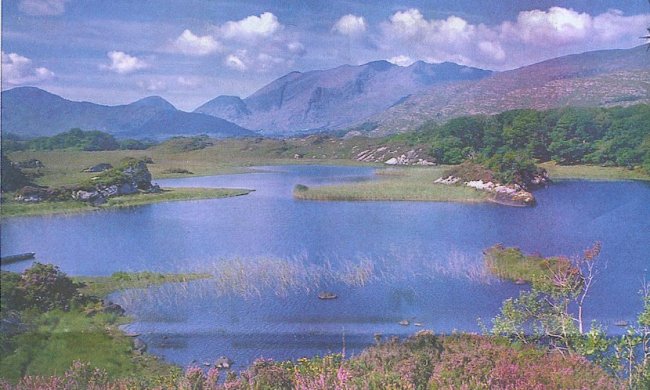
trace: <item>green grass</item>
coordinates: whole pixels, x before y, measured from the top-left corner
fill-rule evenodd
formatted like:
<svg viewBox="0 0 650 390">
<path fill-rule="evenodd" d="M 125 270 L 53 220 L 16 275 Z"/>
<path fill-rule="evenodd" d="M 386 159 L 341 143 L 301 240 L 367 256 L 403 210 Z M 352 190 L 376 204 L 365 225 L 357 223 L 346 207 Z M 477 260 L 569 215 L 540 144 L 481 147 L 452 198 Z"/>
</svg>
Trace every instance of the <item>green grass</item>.
<svg viewBox="0 0 650 390">
<path fill-rule="evenodd" d="M 548 162 L 539 165 L 547 170 L 551 179 L 578 179 L 601 180 L 609 181 L 624 180 L 650 180 L 650 176 L 639 169 L 633 170 L 621 167 L 604 167 L 592 165 L 574 165 L 568 166 L 558 165 L 552 162 Z"/>
<path fill-rule="evenodd" d="M 428 201 L 451 202 L 481 202 L 489 200 L 486 194 L 471 188 L 462 186 L 433 184 L 433 181 L 442 176 L 447 167 L 440 166 L 436 167 L 420 167 L 386 168 L 378 171 L 379 179 L 370 181 L 336 185 L 331 185 L 308 188 L 298 187 L 294 192 L 294 197 L 298 199 L 313 200 L 346 201 Z"/>
<path fill-rule="evenodd" d="M 11 199 L 5 199 L 1 206 L 1 214 L 3 218 L 12 217 L 36 215 L 69 214 L 115 208 L 135 206 L 156 203 L 173 201 L 209 199 L 246 195 L 252 190 L 242 189 L 196 188 L 168 188 L 159 193 L 141 193 L 110 198 L 106 204 L 96 207 L 77 201 L 26 203 L 18 202 Z"/>
<path fill-rule="evenodd" d="M 132 339 L 123 334 L 117 327 L 123 321 L 123 317 L 101 313 L 90 317 L 79 311 L 62 312 L 57 310 L 34 316 L 30 322 L 32 329 L 11 339 L 11 349 L 0 360 L 0 377 L 6 380 L 15 381 L 25 375 L 62 375 L 76 360 L 90 362 L 93 366 L 106 370 L 112 378 L 136 377 L 144 378 L 166 373 L 178 369 L 149 355 L 138 355 L 133 353 Z"/>
<path fill-rule="evenodd" d="M 144 288 L 165 283 L 182 283 L 194 280 L 208 278 L 212 275 L 195 273 L 185 274 L 166 274 L 150 272 L 126 273 L 128 272 L 117 272 L 110 276 L 102 277 L 91 277 L 85 276 L 72 278 L 77 282 L 82 282 L 85 286 L 79 290 L 84 294 L 93 296 L 104 297 L 115 291 L 133 288 Z"/>
<path fill-rule="evenodd" d="M 545 258 L 538 255 L 526 255 L 518 248 L 495 245 L 484 252 L 485 263 L 489 271 L 497 277 L 514 281 L 521 281 L 535 283 L 542 282 L 549 279 L 553 270 L 559 267 L 570 267 L 571 265 L 568 259 L 561 257 L 553 257 Z"/>
</svg>

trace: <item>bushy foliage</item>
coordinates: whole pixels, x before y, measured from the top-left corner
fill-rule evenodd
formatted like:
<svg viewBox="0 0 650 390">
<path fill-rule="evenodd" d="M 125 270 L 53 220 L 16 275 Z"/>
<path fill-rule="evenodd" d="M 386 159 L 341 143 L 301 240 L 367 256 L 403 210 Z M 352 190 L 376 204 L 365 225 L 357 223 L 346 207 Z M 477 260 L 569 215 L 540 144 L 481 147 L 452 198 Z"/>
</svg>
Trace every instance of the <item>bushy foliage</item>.
<svg viewBox="0 0 650 390">
<path fill-rule="evenodd" d="M 430 332 L 424 331 L 404 341 L 394 339 L 370 348 L 357 357 L 344 361 L 340 355 L 300 359 L 295 362 L 275 362 L 261 358 L 238 376 L 228 375 L 223 382 L 219 380 L 220 372 L 214 368 L 206 372 L 197 367 L 189 367 L 183 375 L 161 377 L 146 384 L 128 380 L 108 381 L 104 372 L 76 362 L 65 376 L 48 378 L 26 377 L 15 387 L 6 385 L 7 389 L 28 389 L 27 384 L 40 384 L 39 388 L 54 389 L 50 384 L 77 383 L 90 386 L 94 383 L 101 383 L 107 389 L 130 388 L 166 388 L 207 390 L 292 389 L 316 390 L 337 389 L 413 389 L 438 388 L 559 389 L 619 389 L 621 385 L 597 366 L 578 356 L 566 356 L 531 346 L 512 346 L 506 341 L 498 338 L 474 335 L 437 336 Z"/>
<path fill-rule="evenodd" d="M 2 272 L 2 308 L 10 310 L 21 310 L 33 308 L 43 312 L 56 309 L 68 310 L 73 304 L 81 298 L 79 291 L 80 285 L 76 283 L 56 266 L 49 264 L 43 264 L 36 262 L 33 266 L 27 269 L 20 275 L 6 272 Z"/>
<path fill-rule="evenodd" d="M 3 139 L 3 149 L 8 151 L 29 150 L 46 150 L 69 149 L 88 151 L 129 150 L 143 150 L 155 144 L 153 141 L 145 141 L 129 139 L 117 141 L 113 135 L 97 130 L 85 131 L 78 128 L 75 128 L 68 131 L 50 137 L 44 136 L 31 139 L 21 139 L 15 136 L 11 136 L 6 140 Z"/>
<path fill-rule="evenodd" d="M 650 173 L 650 105 L 641 104 L 629 107 L 599 108 L 566 108 L 543 111 L 529 110 L 514 110 L 491 116 L 472 116 L 453 119 L 442 125 L 432 122 L 426 123 L 413 133 L 394 137 L 400 140 L 431 144 L 430 153 L 439 164 L 456 164 L 479 155 L 489 159 L 496 155 L 505 155 L 512 152 L 540 161 L 552 160 L 560 164 L 596 164 L 631 167 L 640 165 Z"/>
<path fill-rule="evenodd" d="M 2 192 L 9 191 L 14 191 L 23 187 L 30 184 L 30 181 L 27 177 L 19 168 L 15 167 L 7 157 L 3 153 L 1 156 L 1 164 L 0 187 Z"/>
</svg>

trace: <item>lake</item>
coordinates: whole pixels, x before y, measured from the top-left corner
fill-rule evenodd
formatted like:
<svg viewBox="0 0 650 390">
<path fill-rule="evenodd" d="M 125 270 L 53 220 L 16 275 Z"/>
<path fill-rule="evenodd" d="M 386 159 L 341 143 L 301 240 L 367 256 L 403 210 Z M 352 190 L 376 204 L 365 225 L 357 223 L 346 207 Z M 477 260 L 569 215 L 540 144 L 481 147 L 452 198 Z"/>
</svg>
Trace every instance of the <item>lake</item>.
<svg viewBox="0 0 650 390">
<path fill-rule="evenodd" d="M 350 355 L 373 343 L 375 334 L 404 336 L 425 328 L 444 333 L 456 330 L 479 332 L 479 317 L 486 325 L 498 312 L 501 301 L 527 287 L 492 279 L 483 269 L 482 250 L 497 243 L 545 255 L 577 255 L 597 241 L 601 241 L 600 271 L 585 308 L 587 320 L 598 319 L 613 333 L 622 332 L 612 324 L 619 320 L 633 321 L 642 307 L 639 291 L 650 267 L 650 184 L 641 182 L 560 181 L 535 193 L 539 204 L 532 208 L 514 208 L 489 203 L 477 204 L 414 202 L 326 202 L 293 200 L 291 193 L 296 184 L 314 185 L 374 179 L 372 167 L 279 166 L 258 168 L 253 173 L 157 181 L 163 186 L 231 187 L 256 189 L 250 195 L 234 198 L 166 203 L 75 215 L 14 218 L 1 221 L 2 253 L 37 252 L 37 261 L 57 264 L 70 275 L 108 275 L 116 271 L 209 272 L 216 278 L 143 290 L 132 290 L 111 297 L 137 319 L 127 329 L 141 334 L 151 352 L 180 365 L 213 360 L 222 355 L 232 358 L 239 369 L 259 357 L 284 359 L 343 351 Z M 318 300 L 320 291 L 333 291 L 339 299 Z M 17 272 L 30 265 L 28 261 L 2 267 Z M 398 324 L 408 319 L 408 327 Z"/>
</svg>

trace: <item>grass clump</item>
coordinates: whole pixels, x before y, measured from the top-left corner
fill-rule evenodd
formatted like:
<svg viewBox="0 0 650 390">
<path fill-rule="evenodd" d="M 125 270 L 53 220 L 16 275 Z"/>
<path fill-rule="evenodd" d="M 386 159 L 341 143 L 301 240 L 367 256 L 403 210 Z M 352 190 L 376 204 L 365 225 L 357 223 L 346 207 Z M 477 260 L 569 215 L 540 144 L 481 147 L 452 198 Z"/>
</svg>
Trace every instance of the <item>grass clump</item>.
<svg viewBox="0 0 650 390">
<path fill-rule="evenodd" d="M 498 244 L 487 249 L 484 253 L 485 263 L 489 271 L 497 277 L 517 282 L 542 283 L 551 279 L 552 273 L 559 269 L 568 269 L 572 266 L 570 261 L 565 257 L 551 257 L 545 258 L 539 255 L 525 255 L 519 248 L 507 247 Z"/>
<path fill-rule="evenodd" d="M 134 288 L 144 288 L 165 283 L 184 283 L 193 280 L 208 278 L 211 275 L 194 273 L 186 274 L 165 274 L 145 271 L 136 273 L 122 272 L 118 272 L 106 277 L 73 277 L 75 281 L 84 285 L 80 290 L 83 294 L 102 297 L 116 291 Z"/>
<path fill-rule="evenodd" d="M 305 189 L 294 188 L 294 195 L 295 199 L 314 200 L 343 201 L 426 201 L 449 202 L 481 202 L 489 200 L 486 194 L 465 186 L 450 186 L 433 184 L 433 181 L 442 176 L 445 171 L 445 167 L 412 167 L 408 168 L 393 168 L 376 171 L 381 179 L 370 181 L 313 187 Z"/>
</svg>

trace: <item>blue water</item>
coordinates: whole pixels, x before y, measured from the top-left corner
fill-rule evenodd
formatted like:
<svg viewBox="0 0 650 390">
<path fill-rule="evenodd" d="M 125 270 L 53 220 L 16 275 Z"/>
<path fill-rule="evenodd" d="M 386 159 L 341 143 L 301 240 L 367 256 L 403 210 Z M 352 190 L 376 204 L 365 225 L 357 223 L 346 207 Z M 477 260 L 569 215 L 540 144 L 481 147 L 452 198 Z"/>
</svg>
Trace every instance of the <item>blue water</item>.
<svg viewBox="0 0 650 390">
<path fill-rule="evenodd" d="M 237 279 L 238 290 L 211 280 L 132 291 L 113 297 L 138 319 L 128 329 L 140 333 L 152 352 L 181 365 L 212 360 L 221 355 L 232 357 L 240 368 L 260 356 L 282 359 L 345 351 L 349 355 L 372 343 L 374 334 L 403 335 L 425 328 L 440 332 L 479 331 L 478 317 L 487 322 L 498 313 L 501 301 L 525 288 L 482 275 L 482 250 L 496 243 L 546 255 L 577 255 L 596 241 L 601 241 L 600 272 L 586 306 L 587 320 L 598 319 L 613 332 L 621 331 L 612 324 L 621 319 L 633 321 L 642 305 L 638 293 L 650 265 L 650 187 L 649 183 L 568 181 L 537 191 L 538 207 L 514 208 L 490 204 L 465 204 L 418 202 L 329 202 L 295 201 L 290 195 L 295 184 L 311 185 L 373 179 L 372 168 L 350 167 L 287 166 L 264 167 L 255 173 L 159 181 L 162 186 L 230 187 L 256 189 L 249 195 L 235 198 L 167 203 L 68 216 L 14 218 L 1 221 L 2 254 L 37 252 L 37 261 L 55 263 L 71 275 L 106 275 L 116 271 L 208 272 Z M 340 298 L 330 301 L 317 300 L 317 293 L 323 290 L 335 291 Z M 18 263 L 2 269 L 20 271 L 30 263 Z M 361 269 L 368 272 L 362 282 L 354 282 Z M 409 319 L 410 326 L 399 326 L 398 321 Z"/>
</svg>

